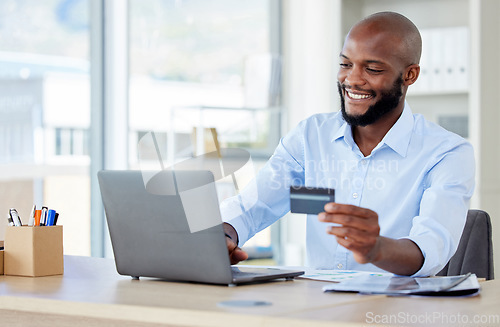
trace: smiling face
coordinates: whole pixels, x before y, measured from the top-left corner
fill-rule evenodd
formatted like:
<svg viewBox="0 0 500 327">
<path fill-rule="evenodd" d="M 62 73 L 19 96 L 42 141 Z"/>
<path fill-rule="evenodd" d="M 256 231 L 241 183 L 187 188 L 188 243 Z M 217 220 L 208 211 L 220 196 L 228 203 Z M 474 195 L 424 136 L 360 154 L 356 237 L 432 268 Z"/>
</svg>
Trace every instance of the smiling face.
<svg viewBox="0 0 500 327">
<path fill-rule="evenodd" d="M 374 104 L 370 105 L 364 114 L 348 114 L 346 110 L 344 92 L 347 92 L 347 98 L 351 99 L 360 97 L 359 101 L 364 98 L 356 95 L 357 94 L 349 90 L 345 91 L 339 82 L 338 87 L 341 100 L 341 111 L 345 121 L 352 126 L 365 126 L 373 124 L 392 112 L 397 108 L 403 95 L 402 91 L 403 81 L 401 74 L 393 84 L 392 89 L 380 93 L 379 99 Z"/>
<path fill-rule="evenodd" d="M 345 121 L 354 126 L 366 126 L 385 118 L 390 119 L 397 116 L 402 112 L 404 105 L 404 97 L 408 86 L 414 82 L 418 76 L 418 63 L 413 63 L 414 58 L 411 57 L 411 49 L 409 49 L 403 32 L 394 26 L 394 22 L 390 20 L 371 19 L 360 23 L 352 28 L 345 41 L 340 57 L 340 65 L 338 75 L 338 85 L 341 98 L 342 111 Z"/>
</svg>

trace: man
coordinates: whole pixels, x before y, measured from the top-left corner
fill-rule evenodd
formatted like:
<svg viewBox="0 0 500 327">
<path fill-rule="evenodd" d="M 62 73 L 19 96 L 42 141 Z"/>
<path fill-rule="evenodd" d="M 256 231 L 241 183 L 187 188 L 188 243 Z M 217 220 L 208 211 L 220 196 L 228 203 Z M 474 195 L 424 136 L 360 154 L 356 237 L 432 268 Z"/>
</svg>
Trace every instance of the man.
<svg viewBox="0 0 500 327">
<path fill-rule="evenodd" d="M 346 38 L 340 57 L 338 87 L 341 99 L 341 112 L 315 115 L 303 121 L 281 141 L 274 154 L 257 176 L 254 190 L 248 189 L 242 192 L 239 199 L 233 198 L 223 203 L 222 210 L 230 257 L 233 264 L 246 259 L 248 255 L 238 247 L 257 232 L 271 224 L 289 211 L 289 186 L 298 184 L 306 186 L 336 188 L 336 202 L 327 204 L 323 213 L 307 216 L 307 246 L 308 264 L 314 268 L 334 269 L 383 270 L 402 275 L 425 276 L 435 274 L 441 270 L 456 250 L 465 222 L 469 202 L 474 186 L 474 160 L 472 146 L 462 138 L 426 121 L 421 115 L 413 115 L 405 99 L 407 88 L 417 80 L 420 70 L 421 39 L 417 27 L 404 16 L 391 12 L 382 12 L 370 16 L 353 26 Z M 251 194 L 258 194 L 257 203 L 244 212 L 236 213 L 239 201 L 248 202 Z"/>
</svg>

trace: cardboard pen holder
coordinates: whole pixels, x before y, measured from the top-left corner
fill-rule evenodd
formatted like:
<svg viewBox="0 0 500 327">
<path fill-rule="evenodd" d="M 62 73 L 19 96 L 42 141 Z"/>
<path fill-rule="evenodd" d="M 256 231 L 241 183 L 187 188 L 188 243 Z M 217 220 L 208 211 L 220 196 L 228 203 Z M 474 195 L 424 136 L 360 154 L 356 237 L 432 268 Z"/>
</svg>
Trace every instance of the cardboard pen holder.
<svg viewBox="0 0 500 327">
<path fill-rule="evenodd" d="M 24 226 L 18 227 L 12 226 L 8 226 L 5 232 L 4 250 L 4 271 L 5 275 L 10 275 L 36 277 L 63 274 L 64 270 L 63 255 L 63 230 L 62 226 L 42 226 L 32 227 Z"/>
</svg>

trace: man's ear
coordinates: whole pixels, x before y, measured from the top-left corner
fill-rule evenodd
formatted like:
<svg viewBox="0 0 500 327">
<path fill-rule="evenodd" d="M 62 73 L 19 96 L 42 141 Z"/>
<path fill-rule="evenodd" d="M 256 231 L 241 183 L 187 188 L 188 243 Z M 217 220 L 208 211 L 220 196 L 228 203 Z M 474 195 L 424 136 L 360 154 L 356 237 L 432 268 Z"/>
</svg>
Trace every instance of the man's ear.
<svg viewBox="0 0 500 327">
<path fill-rule="evenodd" d="M 409 66 L 406 69 L 404 77 L 404 85 L 408 86 L 414 84 L 418 78 L 420 71 L 420 66 L 417 64 L 413 64 Z"/>
</svg>

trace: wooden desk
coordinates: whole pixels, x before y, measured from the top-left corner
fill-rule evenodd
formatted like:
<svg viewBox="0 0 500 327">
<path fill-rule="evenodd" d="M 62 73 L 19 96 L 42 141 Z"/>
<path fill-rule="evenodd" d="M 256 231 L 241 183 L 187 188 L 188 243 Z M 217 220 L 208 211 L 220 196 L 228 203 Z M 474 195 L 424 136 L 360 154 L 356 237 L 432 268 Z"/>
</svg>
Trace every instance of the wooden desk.
<svg viewBox="0 0 500 327">
<path fill-rule="evenodd" d="M 385 316 L 402 312 L 410 315 L 417 315 L 432 312 L 472 314 L 495 314 L 500 317 L 500 283 L 493 281 L 483 283 L 483 290 L 480 296 L 471 298 L 392 298 L 384 296 L 365 296 L 354 294 L 322 293 L 323 282 L 306 280 L 282 281 L 232 287 L 170 282 L 146 278 L 137 281 L 117 274 L 112 260 L 96 258 L 65 256 L 65 275 L 33 278 L 9 276 L 0 276 L 0 321 L 10 326 L 22 325 L 51 326 L 155 326 L 163 325 L 174 326 L 225 326 L 235 323 L 239 326 L 326 326 L 342 326 L 365 325 L 371 321 L 376 322 Z M 271 302 L 270 306 L 244 307 L 223 307 L 218 304 L 232 300 L 253 300 Z"/>
</svg>

